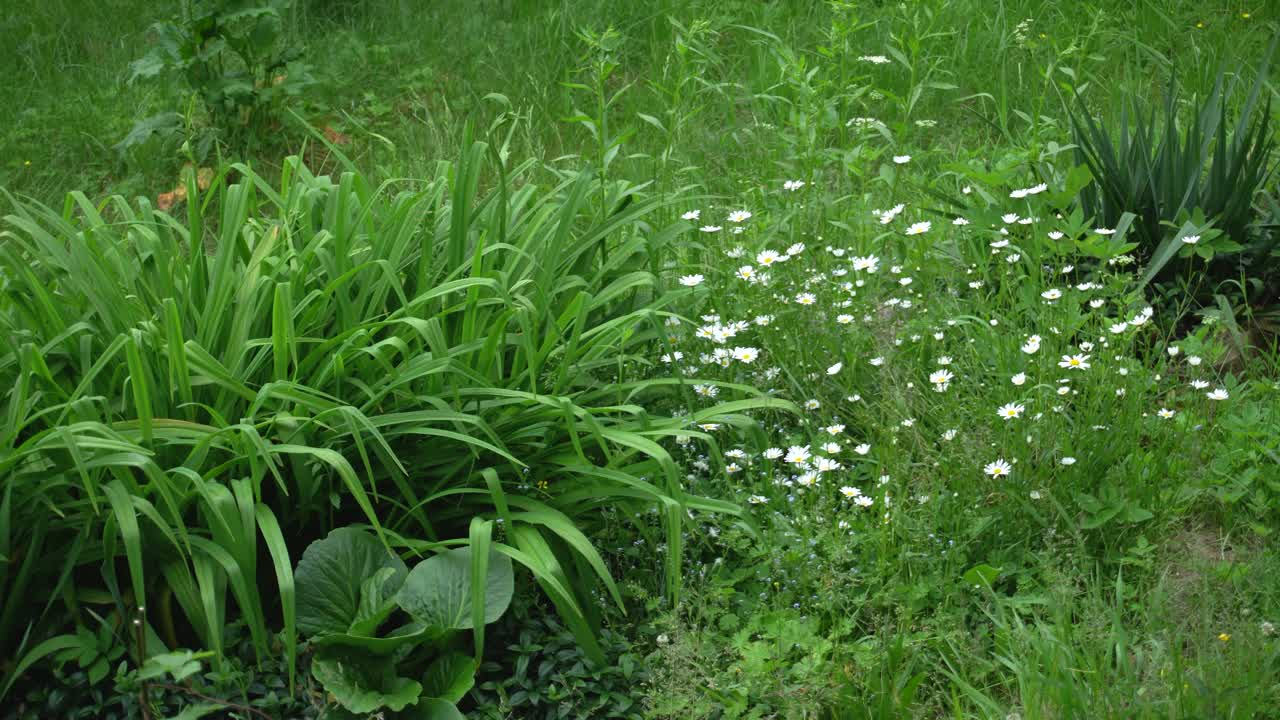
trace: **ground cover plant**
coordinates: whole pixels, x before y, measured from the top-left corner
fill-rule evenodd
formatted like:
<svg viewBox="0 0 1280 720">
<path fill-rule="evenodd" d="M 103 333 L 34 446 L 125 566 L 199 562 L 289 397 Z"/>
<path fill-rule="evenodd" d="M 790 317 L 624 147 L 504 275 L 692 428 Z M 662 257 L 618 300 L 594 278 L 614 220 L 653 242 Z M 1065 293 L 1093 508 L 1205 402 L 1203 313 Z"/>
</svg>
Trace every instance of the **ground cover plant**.
<svg viewBox="0 0 1280 720">
<path fill-rule="evenodd" d="M 191 0 L 176 7 L 58 0 L 0 18 L 11 104 L 0 109 L 0 337 L 0 714 L 5 717 L 642 718 L 1272 718 L 1280 707 L 1280 396 L 1277 289 L 1276 14 L 1267 4 L 930 0 L 918 3 L 596 2 L 359 3 L 330 0 Z"/>
</svg>

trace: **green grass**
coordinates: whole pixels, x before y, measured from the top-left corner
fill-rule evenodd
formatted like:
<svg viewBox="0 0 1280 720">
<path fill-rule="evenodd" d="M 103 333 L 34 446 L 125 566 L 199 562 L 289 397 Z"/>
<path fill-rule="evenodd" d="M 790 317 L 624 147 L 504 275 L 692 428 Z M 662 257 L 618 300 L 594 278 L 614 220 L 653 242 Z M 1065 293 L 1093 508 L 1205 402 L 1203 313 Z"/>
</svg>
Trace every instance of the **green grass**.
<svg viewBox="0 0 1280 720">
<path fill-rule="evenodd" d="M 682 169 L 699 168 L 696 180 L 713 192 L 732 192 L 749 176 L 804 162 L 850 142 L 839 127 L 851 116 L 872 115 L 890 124 L 897 143 L 933 149 L 942 161 L 971 152 L 977 143 L 1041 152 L 1046 140 L 1068 141 L 1062 95 L 1078 87 L 1100 108 L 1129 93 L 1147 96 L 1163 89 L 1163 73 L 1177 74 L 1188 92 L 1208 91 L 1217 61 L 1229 67 L 1258 60 L 1267 40 L 1268 10 L 1243 3 L 1118 2 L 1071 8 L 1031 1 L 1003 2 L 983 13 L 960 1 L 916 4 L 905 14 L 894 4 L 836 11 L 820 3 L 759 3 L 722 0 L 696 3 L 440 2 L 423 5 L 400 1 L 365 7 L 343 2 L 302 2 L 292 17 L 291 36 L 312 49 L 307 58 L 327 82 L 303 103 L 308 117 L 352 135 L 363 168 L 395 175 L 424 175 L 437 159 L 455 155 L 463 122 L 485 129 L 504 112 L 526 118 L 511 140 L 511 154 L 572 166 L 589 145 L 586 131 L 562 121 L 577 109 L 591 111 L 584 97 L 565 86 L 582 66 L 585 49 L 574 32 L 615 26 L 623 37 L 614 89 L 631 84 L 614 113 L 617 126 L 635 131 L 626 148 L 628 176 L 673 179 Z M 127 64 L 141 55 L 157 10 L 124 2 L 89 4 L 60 0 L 11 17 L 3 53 L 12 68 L 0 85 L 15 98 L 0 114 L 7 154 L 2 182 L 14 190 L 53 200 L 68 187 L 156 194 L 175 186 L 179 161 L 173 151 L 123 160 L 112 149 L 138 117 L 175 108 L 175 86 L 127 83 Z M 911 65 L 877 68 L 855 61 L 862 54 L 888 54 L 896 48 Z M 1035 18 L 1019 42 L 1015 26 L 1025 18 Z M 936 128 L 917 128 L 913 120 L 940 120 Z M 638 118 L 641 112 L 661 121 L 665 131 Z M 486 97 L 492 92 L 507 97 L 510 108 Z M 278 164 L 280 155 L 256 159 Z M 806 115 L 808 126 L 789 122 Z"/>
<path fill-rule="evenodd" d="M 1210 217 L 1153 229 L 1124 207 L 1101 219 L 1082 213 L 1070 114 L 1083 108 L 1106 120 L 1125 102 L 1158 99 L 1172 75 L 1186 97 L 1207 98 L 1220 69 L 1250 87 L 1280 19 L 1266 4 L 932 0 L 916 3 L 455 1 L 364 3 L 298 0 L 285 26 L 321 79 L 247 154 L 228 145 L 206 160 L 214 180 L 202 189 L 175 139 L 114 150 L 138 118 L 179 109 L 197 129 L 209 121 L 176 80 L 125 82 L 162 10 L 146 3 L 56 1 L 0 20 L 0 91 L 0 186 L 7 189 L 0 233 L 0 379 L 6 423 L 0 437 L 0 597 L 0 669 L 87 694 L 70 656 L 115 637 L 135 668 L 160 645 L 215 650 L 203 687 L 248 703 L 255 693 L 229 681 L 243 662 L 287 677 L 280 686 L 303 688 L 310 651 L 293 629 L 292 569 L 307 543 L 346 523 L 367 526 L 405 557 L 490 541 L 521 567 L 517 617 L 556 613 L 579 644 L 569 691 L 525 665 L 558 624 L 499 625 L 457 643 L 487 660 L 482 690 L 460 704 L 480 716 L 709 718 L 1270 717 L 1280 705 L 1280 567 L 1274 561 L 1280 516 L 1280 357 L 1261 297 L 1276 261 L 1264 253 L 1215 280 L 1201 307 L 1207 247 L 1275 241 L 1259 202 L 1240 198 L 1228 238 Z M 1151 280 L 1145 261 L 1194 234 L 1173 281 Z M 622 659 L 645 666 L 626 703 L 613 687 Z M 160 196 L 182 185 L 187 199 L 160 213 Z M 12 716 L 30 717 L 45 697 L 38 688 Z M 139 688 L 117 677 L 115 696 L 134 698 Z M 313 714 L 327 700 L 299 691 Z"/>
</svg>

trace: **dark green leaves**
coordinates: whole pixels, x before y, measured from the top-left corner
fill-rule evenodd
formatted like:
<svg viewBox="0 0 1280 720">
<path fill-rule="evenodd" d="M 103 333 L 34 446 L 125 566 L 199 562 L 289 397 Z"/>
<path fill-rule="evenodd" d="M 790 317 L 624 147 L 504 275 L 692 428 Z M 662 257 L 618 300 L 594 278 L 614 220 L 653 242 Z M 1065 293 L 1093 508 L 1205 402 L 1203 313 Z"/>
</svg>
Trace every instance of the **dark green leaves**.
<svg viewBox="0 0 1280 720">
<path fill-rule="evenodd" d="M 399 675 L 399 662 L 433 648 L 452 631 L 473 628 L 473 590 L 482 593 L 483 623 L 494 622 L 508 608 L 515 587 L 511 559 L 487 548 L 487 563 L 473 563 L 472 547 L 449 550 L 422 561 L 406 576 L 403 562 L 388 553 L 374 536 L 356 528 L 343 528 L 312 544 L 304 554 L 296 574 L 299 591 L 299 627 L 313 636 L 312 643 L 320 649 L 312 665 L 315 678 L 351 713 L 370 713 L 386 708 L 397 712 L 417 703 L 409 717 L 438 718 L 461 717 L 452 703 L 462 699 L 474 684 L 477 660 L 451 651 L 433 658 L 420 684 Z M 385 636 L 378 636 L 378 627 L 400 609 L 416 619 Z M 484 583 L 473 583 L 473 567 L 485 567 Z"/>
<path fill-rule="evenodd" d="M 395 675 L 395 661 L 389 657 L 376 655 L 350 648 L 321 650 L 312 663 L 312 674 L 338 701 L 343 707 L 354 713 L 372 713 L 384 707 L 398 711 L 417 701 L 422 691 L 421 683 Z"/>
<path fill-rule="evenodd" d="M 445 163 L 417 189 L 394 194 L 353 171 L 336 178 L 312 174 L 299 157 L 286 159 L 276 185 L 244 166 L 216 169 L 201 189 L 198 167 L 187 173 L 188 207 L 176 218 L 118 197 L 99 204 L 77 192 L 58 210 L 16 199 L 2 226 L 0 334 L 23 342 L 0 348 L 0 387 L 12 387 L 3 425 L 13 452 L 1 465 L 7 529 L 0 552 L 12 560 L 16 548 L 40 548 L 65 564 L 22 561 L 8 589 L 78 584 L 85 565 L 129 569 L 119 584 L 144 607 L 167 595 L 206 648 L 222 652 L 219 628 L 241 615 L 250 627 L 258 655 L 291 654 L 295 638 L 386 653 L 422 646 L 448 632 L 480 629 L 506 606 L 513 561 L 529 569 L 586 644 L 594 631 L 590 605 L 601 586 L 617 601 L 618 590 L 593 542 L 606 504 L 659 509 L 670 549 L 661 559 L 671 595 L 680 579 L 681 530 L 690 510 L 732 510 L 688 495 L 661 439 L 687 429 L 688 419 L 648 415 L 638 404 L 682 395 L 677 378 L 618 377 L 619 358 L 643 357 L 669 301 L 650 272 L 654 238 L 676 236 L 653 223 L 662 202 L 581 172 L 548 192 L 529 179 L 531 163 L 507 169 L 498 190 L 481 190 L 485 153 L 470 147 L 461 165 Z M 426 587 L 412 606 L 436 624 L 390 634 L 410 620 L 395 601 L 408 569 L 384 549 L 397 536 L 423 554 L 467 542 L 480 551 L 464 563 L 452 551 L 432 563 L 470 576 L 450 592 Z M 20 634 L 44 609 L 18 592 L 0 620 L 0 655 L 15 654 Z M 357 515 L 377 537 L 341 530 L 298 560 L 283 539 L 316 540 L 336 522 Z M 706 421 L 732 423 L 765 406 L 706 409 Z M 507 515 L 509 534 L 519 546 L 494 541 L 494 520 Z M 284 624 L 284 650 L 270 640 L 277 617 Z M 32 636 L 32 646 L 60 629 L 42 626 Z M 485 641 L 478 630 L 470 640 L 478 658 Z M 548 486 L 532 500 L 527 487 Z M 614 212 L 598 213 L 597 196 Z"/>
<path fill-rule="evenodd" d="M 297 595 L 297 627 L 303 634 L 345 633 L 358 621 L 365 627 L 381 612 L 383 599 L 392 595 L 404 580 L 407 568 L 398 557 L 391 553 L 372 535 L 354 528 L 339 528 L 307 548 L 295 572 Z M 363 593 L 369 596 L 362 602 Z"/>
<path fill-rule="evenodd" d="M 1086 493 L 1078 493 L 1077 502 L 1086 514 L 1082 519 L 1080 525 L 1082 529 L 1091 530 L 1100 528 L 1110 523 L 1140 523 L 1154 518 L 1153 513 L 1142 507 L 1136 502 L 1125 497 L 1122 492 L 1113 488 L 1105 488 L 1096 496 Z"/>
<path fill-rule="evenodd" d="M 350 633 L 358 635 L 373 635 L 378 627 L 396 608 L 395 593 L 403 581 L 403 577 L 397 577 L 397 568 L 383 567 L 361 583 L 359 604 L 356 615 L 350 627 Z"/>
<path fill-rule="evenodd" d="M 211 120 L 228 138 L 239 139 L 264 130 L 263 123 L 278 114 L 285 100 L 314 82 L 306 66 L 297 62 L 303 52 L 297 40 L 284 34 L 281 11 L 289 4 L 287 0 L 205 0 L 151 27 L 159 42 L 148 54 L 130 64 L 129 82 L 151 79 L 167 74 L 181 78 L 192 94 L 202 100 Z"/>
<path fill-rule="evenodd" d="M 443 699 L 431 698 L 423 698 L 416 705 L 407 709 L 402 716 L 403 720 L 465 720 L 465 716 L 459 711 L 453 703 Z"/>
<path fill-rule="evenodd" d="M 1273 42 L 1262 62 L 1233 123 L 1227 112 L 1239 79 L 1226 82 L 1222 71 L 1208 96 L 1200 99 L 1190 117 L 1183 117 L 1176 83 L 1171 80 L 1161 107 L 1146 107 L 1137 99 L 1126 102 L 1110 123 L 1096 121 L 1083 107 L 1072 115 L 1077 160 L 1091 172 L 1096 184 L 1081 189 L 1080 198 L 1086 212 L 1099 223 L 1114 228 L 1126 211 L 1138 215 L 1135 231 L 1143 258 L 1153 259 L 1149 275 L 1159 278 L 1173 256 L 1167 246 L 1168 224 L 1184 229 L 1187 216 L 1198 210 L 1243 249 L 1253 217 L 1253 198 L 1275 170 L 1269 93 L 1265 93 L 1269 62 L 1277 43 Z"/>
</svg>

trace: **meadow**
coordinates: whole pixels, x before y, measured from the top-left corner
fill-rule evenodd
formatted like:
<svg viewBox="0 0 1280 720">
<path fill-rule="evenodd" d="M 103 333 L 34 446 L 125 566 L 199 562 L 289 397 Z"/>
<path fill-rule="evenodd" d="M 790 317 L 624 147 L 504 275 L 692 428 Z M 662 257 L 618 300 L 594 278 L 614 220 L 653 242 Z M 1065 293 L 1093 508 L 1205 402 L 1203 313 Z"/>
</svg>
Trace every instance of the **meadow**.
<svg viewBox="0 0 1280 720">
<path fill-rule="evenodd" d="M 0 321 L 0 718 L 548 718 L 1000 718 L 1280 718 L 1280 131 L 1274 123 L 1280 15 L 1269 2 L 1120 1 L 360 0 L 49 0 L 0 16 Z"/>
</svg>

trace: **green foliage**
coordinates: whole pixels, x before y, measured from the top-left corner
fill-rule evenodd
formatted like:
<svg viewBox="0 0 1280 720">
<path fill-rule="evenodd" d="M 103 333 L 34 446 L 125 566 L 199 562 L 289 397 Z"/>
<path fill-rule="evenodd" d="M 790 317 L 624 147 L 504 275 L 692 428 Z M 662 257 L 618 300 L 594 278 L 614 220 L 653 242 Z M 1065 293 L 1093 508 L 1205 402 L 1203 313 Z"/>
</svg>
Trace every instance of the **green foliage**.
<svg viewBox="0 0 1280 720">
<path fill-rule="evenodd" d="M 67 636 L 69 646 L 51 656 L 56 664 L 65 664 L 72 661 L 87 672 L 87 678 L 90 684 L 96 684 L 106 677 L 112 667 L 124 654 L 124 647 L 115 638 L 110 625 L 101 621 L 97 633 L 91 633 L 84 627 L 78 628 L 74 636 Z"/>
<path fill-rule="evenodd" d="M 140 606 L 171 646 L 190 643 L 219 652 L 230 592 L 249 627 L 260 659 L 271 655 L 268 626 L 283 627 L 291 658 L 296 630 L 291 538 L 317 537 L 336 519 L 365 521 L 384 544 L 421 552 L 448 538 L 487 544 L 496 521 L 503 529 L 502 553 L 528 568 L 591 653 L 597 586 L 617 598 L 612 578 L 587 534 L 605 507 L 660 509 L 667 593 L 674 598 L 680 575 L 681 531 L 686 508 L 733 512 L 731 504 L 687 496 L 671 456 L 654 439 L 755 407 L 788 407 L 763 396 L 664 419 L 634 403 L 639 397 L 682 397 L 682 383 L 630 372 L 676 297 L 665 293 L 648 265 L 679 229 L 646 223 L 660 204 L 613 183 L 601 190 L 613 214 L 600 214 L 588 201 L 599 181 L 583 172 L 546 191 L 526 181 L 529 164 L 504 170 L 507 182 L 483 196 L 476 189 L 484 146 L 478 145 L 426 182 L 392 193 L 372 187 L 358 173 L 315 177 L 296 158 L 287 162 L 275 189 L 245 165 L 228 168 L 205 195 L 189 173 L 184 221 L 114 197 L 100 206 L 73 192 L 61 211 L 13 199 L 0 253 L 6 277 L 0 327 L 14 341 L 0 357 L 0 378 L 7 389 L 0 541 L 8 558 L 0 578 L 8 602 L 0 619 L 0 640 L 11 654 L 27 630 L 57 604 L 75 614 L 87 594 L 109 598 L 120 616 L 132 619 Z M 275 576 L 275 590 L 259 591 L 260 568 Z M 37 641 L 52 628 L 41 623 L 30 636 Z"/>
<path fill-rule="evenodd" d="M 959 653 L 946 657 L 944 671 L 953 683 L 952 708 L 969 702 L 985 717 L 1005 717 L 1012 713 L 1032 720 L 1071 716 L 1107 718 L 1148 718 L 1220 716 L 1239 717 L 1264 716 L 1277 700 L 1277 687 L 1268 680 L 1280 659 L 1274 638 L 1241 624 L 1250 622 L 1236 615 L 1213 616 L 1219 610 L 1190 597 L 1203 582 L 1223 583 L 1202 575 L 1202 567 L 1173 579 L 1174 587 L 1157 587 L 1142 602 L 1123 576 L 1086 594 L 1057 587 L 1050 597 L 991 597 L 985 611 L 994 629 L 994 650 L 991 664 L 968 662 Z M 1135 633 L 1122 607 L 1147 620 L 1148 633 Z M 1169 642 L 1179 628 L 1193 627 L 1198 632 L 1185 642 Z"/>
<path fill-rule="evenodd" d="M 0 51 L 14 61 L 0 79 L 0 184 L 14 192 L 0 232 L 0 637 L 2 718 L 19 717 L 385 717 L 989 718 L 1264 716 L 1278 704 L 1277 448 L 1275 192 L 1231 196 L 1254 172 L 1270 179 L 1269 84 L 1251 84 L 1274 30 L 1274 10 L 1185 3 L 932 0 L 914 3 L 687 2 L 203 2 L 149 32 L 173 4 L 48 0 L 0 17 Z M 1079 116 L 1082 143 L 1110 141 L 1111 161 L 1076 156 L 1066 96 L 1140 120 L 1120 154 L 1117 125 Z M 1108 201 L 1107 186 L 1177 181 L 1133 194 L 1159 212 Z M 288 128 L 295 108 L 315 119 L 314 139 L 298 149 Z M 305 39 L 322 84 L 311 84 L 298 58 L 266 71 Z M 108 146 L 131 126 L 124 164 Z M 196 161 L 233 152 L 245 165 Z"/>
<path fill-rule="evenodd" d="M 672 619 L 658 639 L 658 648 L 646 659 L 651 672 L 651 691 L 647 693 L 645 718 L 706 717 L 737 718 L 781 717 L 801 718 L 834 706 L 840 673 L 835 662 L 836 634 L 817 617 L 803 615 L 793 609 L 769 610 L 766 605 L 744 618 L 721 610 L 707 626 L 692 628 Z"/>
<path fill-rule="evenodd" d="M 567 89 L 584 95 L 590 104 L 590 114 L 576 108 L 564 121 L 578 124 L 586 129 L 595 147 L 589 160 L 605 175 L 634 129 L 617 130 L 611 127 L 611 111 L 632 84 L 628 83 L 615 90 L 611 86 L 611 79 L 620 66 L 617 57 L 625 38 L 612 26 L 598 33 L 589 29 L 580 29 L 577 34 L 579 40 L 586 48 L 581 67 L 577 70 L 578 81 L 563 83 Z"/>
<path fill-rule="evenodd" d="M 397 712 L 418 702 L 422 689 L 421 683 L 397 675 L 395 658 L 355 648 L 329 648 L 318 653 L 312 664 L 313 675 L 344 709 L 357 714 L 366 714 L 385 709 Z"/>
<path fill-rule="evenodd" d="M 626 638 L 615 631 L 603 629 L 600 640 L 606 662 L 597 663 L 585 655 L 571 632 L 553 618 L 531 614 L 528 610 L 518 613 L 512 628 L 512 641 L 499 656 L 502 662 L 484 662 L 477 688 L 471 693 L 476 705 L 472 716 L 494 720 L 515 716 L 533 719 L 550 720 L 584 717 L 635 720 L 644 717 L 640 693 L 649 676 L 644 659 Z"/>
<path fill-rule="evenodd" d="M 34 720 L 51 717 L 91 720 L 123 720 L 146 716 L 172 718 L 219 717 L 263 717 L 316 718 L 321 714 L 318 691 L 304 677 L 302 691 L 291 696 L 286 664 L 272 660 L 255 669 L 251 641 L 242 622 L 230 623 L 224 633 L 227 650 L 220 671 L 209 667 L 211 653 L 180 650 L 153 654 L 137 669 L 123 662 L 113 662 L 109 676 L 94 680 L 73 661 L 50 663 L 41 667 L 38 682 L 27 682 L 8 697 L 0 716 L 8 720 Z"/>
<path fill-rule="evenodd" d="M 180 77 L 207 114 L 212 126 L 236 147 L 262 141 L 270 123 L 278 123 L 288 102 L 304 93 L 315 82 L 309 66 L 299 61 L 305 50 L 285 32 L 285 20 L 293 0 L 184 0 L 176 17 L 155 24 L 152 29 L 157 45 L 130 65 L 129 83 L 170 74 Z M 123 150 L 146 141 L 155 132 L 168 128 L 171 112 L 140 120 L 119 146 Z"/>
<path fill-rule="evenodd" d="M 345 632 L 366 617 L 375 617 L 385 598 L 395 593 L 404 582 L 407 570 L 403 561 L 384 547 L 374 536 L 354 528 L 337 528 L 324 539 L 313 542 L 304 552 L 294 573 L 294 579 L 297 592 L 297 628 L 304 635 Z"/>
<path fill-rule="evenodd" d="M 472 548 L 458 548 L 434 556 L 417 565 L 409 574 L 395 598 L 396 603 L 419 622 L 427 626 L 453 630 L 472 629 L 474 625 L 472 615 L 472 593 L 478 593 L 483 597 L 482 624 L 492 623 L 500 617 L 510 602 L 514 591 L 511 558 L 496 551 L 487 560 L 487 571 L 481 586 L 473 587 L 471 582 Z"/>
<path fill-rule="evenodd" d="M 1273 536 L 1280 525 L 1280 401 L 1280 387 L 1273 385 L 1263 393 L 1222 416 L 1223 427 L 1240 441 L 1229 450 L 1214 457 L 1209 464 L 1207 476 L 1197 489 L 1198 493 L 1211 500 L 1210 506 L 1225 526 L 1246 528 L 1263 537 Z"/>
<path fill-rule="evenodd" d="M 1184 120 L 1176 81 L 1171 79 L 1162 108 L 1148 107 L 1135 97 L 1123 100 L 1117 117 L 1108 127 L 1083 111 L 1072 115 L 1077 161 L 1089 168 L 1095 182 L 1079 192 L 1084 212 L 1106 227 L 1115 227 L 1124 212 L 1137 214 L 1136 235 L 1141 239 L 1140 254 L 1151 263 L 1150 276 L 1165 282 L 1177 274 L 1183 264 L 1169 265 L 1171 254 L 1183 249 L 1179 243 L 1192 232 L 1178 232 L 1172 237 L 1167 228 L 1183 226 L 1192 214 L 1199 214 L 1198 228 L 1216 227 L 1226 236 L 1212 247 L 1206 242 L 1199 254 L 1207 261 L 1217 256 L 1245 255 L 1239 259 L 1251 274 L 1268 275 L 1270 246 L 1251 248 L 1254 199 L 1275 171 L 1274 139 L 1271 127 L 1271 94 L 1266 92 L 1269 62 L 1276 45 L 1273 41 L 1232 124 L 1229 103 L 1236 100 L 1239 74 L 1228 84 L 1220 71 L 1211 91 L 1195 105 L 1190 120 Z M 1210 273 L 1210 284 L 1237 275 L 1233 266 Z"/>
<path fill-rule="evenodd" d="M 309 546 L 295 574 L 298 584 L 299 626 L 320 649 L 312 663 L 313 676 L 350 713 L 365 714 L 387 710 L 398 713 L 410 706 L 451 704 L 462 698 L 472 685 L 477 662 L 446 650 L 456 630 L 472 629 L 471 607 L 477 603 L 483 610 L 481 626 L 495 621 L 506 611 L 515 590 L 511 558 L 493 549 L 482 577 L 472 578 L 472 547 L 446 550 L 418 563 L 408 574 L 398 557 L 387 555 L 374 535 L 343 527 Z M 399 675 L 401 666 L 424 662 L 424 655 L 432 658 L 423 678 L 426 685 Z M 377 629 L 398 610 L 411 619 L 382 637 Z"/>
</svg>

